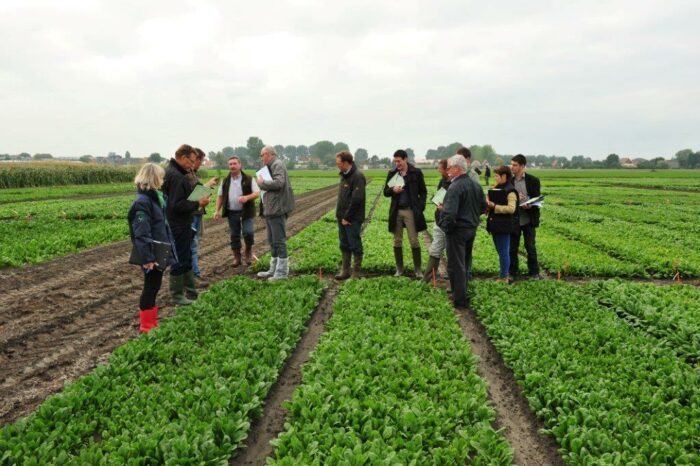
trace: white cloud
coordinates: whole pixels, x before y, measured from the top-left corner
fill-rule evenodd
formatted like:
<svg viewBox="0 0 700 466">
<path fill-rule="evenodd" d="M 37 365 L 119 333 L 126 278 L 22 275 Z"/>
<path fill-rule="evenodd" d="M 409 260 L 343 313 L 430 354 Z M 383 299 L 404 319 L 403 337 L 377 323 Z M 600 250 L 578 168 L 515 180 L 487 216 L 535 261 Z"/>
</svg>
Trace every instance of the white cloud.
<svg viewBox="0 0 700 466">
<path fill-rule="evenodd" d="M 585 154 L 600 158 L 611 152 L 669 155 L 682 146 L 700 147 L 698 132 L 689 129 L 700 125 L 700 83 L 699 36 L 695 23 L 700 7 L 690 1 L 500 2 L 496 4 L 442 0 L 433 2 L 365 1 L 324 2 L 313 0 L 276 1 L 263 3 L 183 0 L 152 2 L 57 1 L 6 0 L 0 4 L 0 103 L 7 111 L 0 115 L 0 152 L 51 152 L 59 156 L 129 150 L 133 153 L 168 152 L 185 140 L 210 149 L 242 144 L 251 134 L 273 143 L 310 144 L 320 139 L 341 140 L 379 154 L 389 154 L 397 147 L 413 147 L 420 156 L 428 148 L 458 140 L 470 144 L 491 144 L 500 152 Z"/>
</svg>

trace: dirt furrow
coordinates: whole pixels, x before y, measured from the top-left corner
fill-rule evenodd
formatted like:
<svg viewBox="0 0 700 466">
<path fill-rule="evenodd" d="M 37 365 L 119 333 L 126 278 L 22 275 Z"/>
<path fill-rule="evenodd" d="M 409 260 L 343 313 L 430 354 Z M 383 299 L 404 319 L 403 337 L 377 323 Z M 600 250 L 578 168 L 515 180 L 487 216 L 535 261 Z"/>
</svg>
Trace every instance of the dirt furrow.
<svg viewBox="0 0 700 466">
<path fill-rule="evenodd" d="M 122 241 L 118 247 L 112 245 L 79 254 L 88 257 L 109 251 L 111 257 L 117 257 L 108 273 L 101 272 L 88 276 L 73 271 L 74 257 L 52 262 L 58 275 L 70 275 L 58 289 L 44 289 L 30 297 L 23 296 L 24 307 L 16 310 L 14 315 L 22 315 L 21 325 L 9 318 L 0 332 L 0 365 L 3 369 L 0 378 L 0 426 L 32 412 L 46 396 L 61 390 L 64 384 L 84 374 L 106 359 L 115 348 L 138 335 L 137 304 L 141 286 L 141 278 L 135 267 L 126 264 L 130 244 Z M 245 271 L 242 266 L 235 270 L 229 266 L 231 255 L 226 222 L 220 221 L 206 230 L 201 246 L 200 263 L 208 280 L 214 282 Z M 311 193 L 298 199 L 297 206 L 288 223 L 288 235 L 295 234 L 335 206 L 335 186 Z M 162 317 L 168 316 L 172 312 L 167 295 L 167 276 L 159 296 Z M 265 242 L 264 229 L 257 232 L 254 253 L 261 257 L 269 248 Z"/>
</svg>

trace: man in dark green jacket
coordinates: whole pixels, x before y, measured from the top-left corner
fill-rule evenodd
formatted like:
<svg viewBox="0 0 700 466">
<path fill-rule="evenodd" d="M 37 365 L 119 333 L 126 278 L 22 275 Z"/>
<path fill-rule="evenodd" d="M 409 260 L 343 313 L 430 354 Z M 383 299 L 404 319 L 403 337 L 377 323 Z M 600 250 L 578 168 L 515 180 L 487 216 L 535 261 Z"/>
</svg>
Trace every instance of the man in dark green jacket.
<svg viewBox="0 0 700 466">
<path fill-rule="evenodd" d="M 341 180 L 339 186 L 336 210 L 336 216 L 338 223 L 340 247 L 342 254 L 342 263 L 340 272 L 334 277 L 339 280 L 344 280 L 351 276 L 350 268 L 351 254 L 354 259 L 352 278 L 358 278 L 360 273 L 363 254 L 363 249 L 361 237 L 361 228 L 365 218 L 366 181 L 364 175 L 353 162 L 353 156 L 348 150 L 339 152 L 336 156 L 336 165 L 340 171 Z"/>
</svg>

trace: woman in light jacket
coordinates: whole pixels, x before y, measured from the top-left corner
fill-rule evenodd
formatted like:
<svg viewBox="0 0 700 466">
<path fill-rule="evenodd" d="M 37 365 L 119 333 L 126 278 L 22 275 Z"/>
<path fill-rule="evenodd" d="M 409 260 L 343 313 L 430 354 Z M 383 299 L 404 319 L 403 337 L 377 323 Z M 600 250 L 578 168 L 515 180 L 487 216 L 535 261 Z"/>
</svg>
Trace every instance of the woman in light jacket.
<svg viewBox="0 0 700 466">
<path fill-rule="evenodd" d="M 512 174 L 508 166 L 499 166 L 494 170 L 495 176 L 495 184 L 494 189 L 505 193 L 504 200 L 498 201 L 487 198 L 488 217 L 487 222 L 487 231 L 492 234 L 495 247 L 499 256 L 500 269 L 499 278 L 495 281 L 509 283 L 511 280 L 509 276 L 510 258 L 510 234 L 516 232 L 519 224 L 518 213 L 518 194 L 514 187 Z"/>
<path fill-rule="evenodd" d="M 140 170 L 134 180 L 137 190 L 137 196 L 129 210 L 128 217 L 131 241 L 134 249 L 131 262 L 140 266 L 144 275 L 144 284 L 139 303 L 140 315 L 140 331 L 145 333 L 157 326 L 157 316 L 158 308 L 155 304 L 157 294 L 161 286 L 164 270 L 170 265 L 177 261 L 173 246 L 174 242 L 165 214 L 165 198 L 160 189 L 163 183 L 165 172 L 160 166 L 147 162 Z M 166 264 L 158 264 L 153 241 L 170 244 L 170 254 Z"/>
</svg>

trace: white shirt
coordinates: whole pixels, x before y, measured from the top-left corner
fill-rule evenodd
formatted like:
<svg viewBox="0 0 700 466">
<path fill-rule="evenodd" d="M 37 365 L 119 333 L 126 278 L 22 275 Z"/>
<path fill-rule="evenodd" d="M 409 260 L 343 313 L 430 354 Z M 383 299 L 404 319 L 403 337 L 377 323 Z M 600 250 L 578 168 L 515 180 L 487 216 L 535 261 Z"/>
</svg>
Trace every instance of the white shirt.
<svg viewBox="0 0 700 466">
<path fill-rule="evenodd" d="M 243 209 L 243 205 L 238 201 L 239 197 L 243 195 L 242 188 L 242 177 L 240 173 L 237 177 L 230 175 L 231 181 L 228 194 L 228 210 L 239 211 Z M 260 191 L 260 190 L 254 177 L 251 181 L 252 194 Z M 218 195 L 223 197 L 223 182 L 219 187 Z"/>
</svg>

